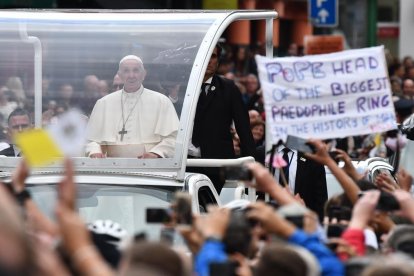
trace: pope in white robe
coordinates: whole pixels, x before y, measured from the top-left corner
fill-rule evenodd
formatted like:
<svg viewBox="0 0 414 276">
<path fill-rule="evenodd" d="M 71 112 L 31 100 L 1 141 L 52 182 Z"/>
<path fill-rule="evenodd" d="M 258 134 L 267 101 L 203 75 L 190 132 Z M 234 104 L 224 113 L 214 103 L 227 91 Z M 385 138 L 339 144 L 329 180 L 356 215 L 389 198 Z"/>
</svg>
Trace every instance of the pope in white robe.
<svg viewBox="0 0 414 276">
<path fill-rule="evenodd" d="M 173 105 L 167 97 L 160 93 L 144 88 L 142 84 L 146 74 L 142 61 L 138 56 L 129 55 L 123 58 L 120 62 L 118 74 L 124 83 L 123 89 L 107 95 L 96 102 L 88 123 L 88 143 L 86 147 L 86 155 L 94 158 L 111 157 L 168 158 L 174 156 L 175 145 L 179 122 L 177 114 Z"/>
</svg>

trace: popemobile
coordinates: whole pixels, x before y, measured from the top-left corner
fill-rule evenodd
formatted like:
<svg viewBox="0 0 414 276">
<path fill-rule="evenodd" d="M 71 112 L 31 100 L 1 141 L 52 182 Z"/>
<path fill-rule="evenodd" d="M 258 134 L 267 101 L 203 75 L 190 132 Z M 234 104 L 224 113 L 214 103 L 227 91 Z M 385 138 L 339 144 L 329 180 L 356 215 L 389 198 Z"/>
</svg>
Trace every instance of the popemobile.
<svg viewBox="0 0 414 276">
<path fill-rule="evenodd" d="M 242 198 L 245 189 L 241 183 L 228 181 L 220 198 L 209 178 L 202 174 L 186 172 L 186 167 L 234 166 L 254 161 L 253 156 L 231 160 L 219 160 L 187 159 L 188 151 L 199 93 L 209 60 L 220 37 L 231 23 L 240 20 L 260 20 L 265 22 L 266 56 L 273 57 L 273 22 L 277 17 L 276 11 L 244 10 L 227 11 L 107 10 L 4 10 L 0 12 L 0 85 L 7 85 L 7 89 L 1 89 L 8 99 L 10 106 L 19 107 L 26 111 L 35 129 L 46 129 L 55 131 L 62 140 L 56 142 L 63 148 L 81 144 L 79 153 L 73 159 L 78 190 L 77 209 L 86 222 L 109 219 L 118 223 L 130 234 L 145 232 L 155 239 L 159 233 L 160 226 L 146 223 L 146 208 L 170 206 L 176 191 L 184 191 L 191 195 L 193 213 L 205 212 L 208 204 L 222 204 L 234 198 Z M 62 176 L 63 166 L 61 160 L 54 160 L 47 166 L 33 167 L 26 184 L 34 199 L 42 210 L 52 216 L 57 194 L 56 187 Z M 166 143 L 163 138 L 150 140 L 143 137 L 138 141 L 127 142 L 132 133 L 129 123 L 138 119 L 130 117 L 131 110 L 140 106 L 138 98 L 128 99 L 118 89 L 123 86 L 126 91 L 131 79 L 145 87 L 140 97 L 149 97 L 145 90 L 155 91 L 148 100 L 151 105 L 143 106 L 140 114 L 146 118 L 140 132 L 149 132 L 149 127 L 155 128 L 151 133 L 162 137 L 170 135 Z M 13 136 L 3 137 L 3 148 L 10 146 L 15 150 L 13 155 L 0 158 L 1 177 L 6 182 L 20 161 L 20 149 L 14 143 Z M 88 154 L 88 131 L 84 129 L 89 119 L 95 127 L 95 134 L 103 137 L 98 146 L 98 155 Z M 94 123 L 101 121 L 106 127 L 115 116 L 121 116 L 122 124 L 114 127 L 115 133 L 107 133 Z M 155 158 L 150 158 L 146 144 L 156 144 L 164 142 L 169 150 L 159 152 Z M 81 115 L 72 125 L 63 119 L 66 111 L 76 108 Z M 105 96 L 113 98 L 112 102 L 104 102 L 99 99 Z M 40 147 L 36 139 L 29 148 Z M 254 200 L 254 189 L 250 188 L 250 200 Z M 8 123 L 3 117 L 3 125 Z M 154 119 L 154 114 L 161 116 Z"/>
</svg>

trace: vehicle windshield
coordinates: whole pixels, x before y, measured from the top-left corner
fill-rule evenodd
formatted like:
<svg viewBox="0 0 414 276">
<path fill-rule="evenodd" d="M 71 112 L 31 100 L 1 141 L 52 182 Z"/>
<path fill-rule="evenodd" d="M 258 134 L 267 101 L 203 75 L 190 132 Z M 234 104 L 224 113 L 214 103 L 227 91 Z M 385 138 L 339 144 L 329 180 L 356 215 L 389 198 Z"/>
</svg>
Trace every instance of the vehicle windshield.
<svg viewBox="0 0 414 276">
<path fill-rule="evenodd" d="M 0 11 L 0 102 L 0 124 L 4 129 L 8 128 L 8 117 L 15 108 L 21 107 L 28 112 L 33 126 L 44 127 L 59 123 L 60 115 L 72 108 L 78 108 L 89 122 L 85 149 L 81 157 L 91 156 L 98 146 L 105 157 L 137 158 L 149 152 L 154 153 L 163 160 L 150 159 L 154 167 L 178 167 L 182 159 L 181 152 L 188 129 L 189 108 L 193 103 L 195 89 L 188 89 L 198 83 L 199 76 L 190 78 L 195 66 L 199 75 L 205 58 L 199 51 L 206 35 L 218 18 L 224 18 L 228 12 L 215 13 L 173 12 L 166 13 L 153 11 L 61 11 Z M 6 143 L 13 143 L 13 135 L 4 135 L 0 140 Z M 195 64 L 197 55 L 201 56 L 201 63 Z M 99 144 L 88 147 L 91 140 Z M 210 46 L 204 45 L 204 53 Z M 41 112 L 37 111 L 41 104 Z"/>
<path fill-rule="evenodd" d="M 119 223 L 123 229 L 127 231 L 128 235 L 132 235 L 144 232 L 151 240 L 158 240 L 160 237 L 161 224 L 150 224 L 146 223 L 146 208 L 169 208 L 175 192 L 180 188 L 178 187 L 148 186 L 130 186 L 86 184 L 79 183 L 77 186 L 78 193 L 77 202 L 77 208 L 79 213 L 86 223 L 92 223 L 98 220 L 109 220 Z M 56 184 L 42 185 L 33 185 L 27 184 L 34 200 L 41 210 L 51 218 L 54 219 L 54 213 L 57 196 Z"/>
</svg>

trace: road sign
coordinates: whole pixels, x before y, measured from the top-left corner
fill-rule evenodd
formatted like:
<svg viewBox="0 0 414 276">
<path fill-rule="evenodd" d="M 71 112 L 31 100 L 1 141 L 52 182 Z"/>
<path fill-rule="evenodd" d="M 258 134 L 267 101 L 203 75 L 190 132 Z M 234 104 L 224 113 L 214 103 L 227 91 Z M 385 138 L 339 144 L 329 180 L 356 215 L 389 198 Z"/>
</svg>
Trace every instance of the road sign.
<svg viewBox="0 0 414 276">
<path fill-rule="evenodd" d="M 314 26 L 323 27 L 333 27 L 337 26 L 338 22 L 338 0 L 309 0 L 308 7 L 309 5 L 309 11 L 310 19 Z"/>
</svg>

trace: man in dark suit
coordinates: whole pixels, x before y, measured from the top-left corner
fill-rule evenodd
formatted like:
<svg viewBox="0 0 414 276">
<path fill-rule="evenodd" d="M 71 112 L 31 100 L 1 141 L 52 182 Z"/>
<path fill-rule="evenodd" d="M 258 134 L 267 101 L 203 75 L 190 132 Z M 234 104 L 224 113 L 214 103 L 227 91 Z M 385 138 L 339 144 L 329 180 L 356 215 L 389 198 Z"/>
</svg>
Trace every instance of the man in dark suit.
<svg viewBox="0 0 414 276">
<path fill-rule="evenodd" d="M 204 79 L 197 106 L 194 123 L 192 139 L 189 149 L 189 157 L 212 159 L 228 159 L 235 158 L 231 129 L 233 122 L 237 133 L 240 139 L 241 156 L 254 156 L 255 150 L 255 145 L 250 128 L 248 112 L 243 102 L 241 94 L 239 90 L 233 81 L 215 75 L 218 65 L 218 60 L 221 53 L 221 48 L 217 45 L 214 50 L 205 73 Z M 187 168 L 187 171 L 203 173 L 210 177 L 215 186 L 219 194 L 225 182 L 219 176 L 219 170 L 216 168 Z"/>
<path fill-rule="evenodd" d="M 7 134 L 9 141 L 13 141 L 14 136 L 18 133 L 28 129 L 32 126 L 30 119 L 29 113 L 25 110 L 20 108 L 16 108 L 9 116 L 8 119 L 8 127 Z M 8 148 L 3 149 L 0 153 L 0 155 L 14 157 L 20 156 L 20 149 L 13 144 L 10 144 Z"/>
<path fill-rule="evenodd" d="M 325 170 L 324 166 L 313 160 L 304 156 L 302 152 L 286 148 L 280 145 L 277 149 L 278 153 L 282 155 L 288 165 L 283 169 L 289 189 L 296 195 L 297 194 L 302 198 L 308 208 L 316 212 L 321 220 L 323 219 L 324 205 L 328 197 Z M 275 175 L 282 185 L 283 181 L 279 174 L 279 170 L 275 170 Z"/>
</svg>

